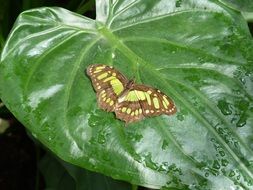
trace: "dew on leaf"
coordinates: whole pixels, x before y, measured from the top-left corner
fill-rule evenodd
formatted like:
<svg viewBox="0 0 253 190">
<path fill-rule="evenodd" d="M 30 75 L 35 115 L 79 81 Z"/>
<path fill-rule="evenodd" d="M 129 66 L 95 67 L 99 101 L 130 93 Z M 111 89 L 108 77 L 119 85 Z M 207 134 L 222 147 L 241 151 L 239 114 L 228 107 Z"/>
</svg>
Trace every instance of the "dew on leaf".
<svg viewBox="0 0 253 190">
<path fill-rule="evenodd" d="M 246 119 L 246 114 L 243 114 L 240 118 L 238 122 L 236 123 L 236 127 L 242 127 L 246 125 L 246 121 L 247 117 Z"/>
<path fill-rule="evenodd" d="M 162 164 L 161 166 L 160 164 L 160 168 L 159 166 L 158 171 L 166 171 L 167 169 L 167 167 L 166 166 Z"/>
<path fill-rule="evenodd" d="M 251 180 L 249 180 L 247 184 L 248 186 L 252 186 L 253 184 Z"/>
<path fill-rule="evenodd" d="M 149 155 L 148 153 L 145 157 L 144 155 L 144 159 L 146 166 L 152 169 L 157 170 L 159 168 L 156 164 L 156 163 L 152 161 L 152 157 L 150 152 Z"/>
<path fill-rule="evenodd" d="M 237 105 L 240 110 L 247 110 L 249 106 L 249 102 L 245 100 L 240 100 L 242 101 L 237 102 Z"/>
<path fill-rule="evenodd" d="M 235 148 L 237 148 L 238 150 L 239 146 L 239 142 L 237 141 L 235 142 L 234 143 Z"/>
<path fill-rule="evenodd" d="M 180 7 L 182 2 L 182 0 L 177 0 L 176 3 L 176 7 Z"/>
<path fill-rule="evenodd" d="M 232 114 L 231 105 L 224 100 L 219 100 L 218 103 L 218 107 L 224 115 L 231 115 Z"/>
<path fill-rule="evenodd" d="M 165 150 L 168 146 L 169 145 L 168 141 L 164 140 L 163 139 L 162 149 Z"/>
<path fill-rule="evenodd" d="M 143 137 L 141 134 L 128 133 L 128 136 L 131 141 L 140 142 Z"/>
<path fill-rule="evenodd" d="M 245 78 L 240 78 L 241 83 L 243 84 L 247 83 L 246 82 Z"/>
<path fill-rule="evenodd" d="M 221 175 L 220 174 L 220 172 L 218 170 L 214 169 L 210 170 L 211 173 L 215 176 Z"/>
<path fill-rule="evenodd" d="M 89 163 L 93 169 L 96 169 L 97 166 L 96 161 L 95 159 L 91 158 L 90 157 L 88 161 Z"/>
<path fill-rule="evenodd" d="M 221 135 L 222 135 L 226 132 L 225 131 L 223 128 L 219 127 L 218 129 L 218 133 Z"/>
<path fill-rule="evenodd" d="M 215 138 L 211 138 L 211 142 L 215 142 Z"/>
<path fill-rule="evenodd" d="M 202 57 L 198 57 L 198 59 L 200 63 L 204 63 L 204 59 Z"/>
<path fill-rule="evenodd" d="M 225 156 L 225 152 L 221 150 L 220 152 L 219 150 L 219 154 L 223 157 Z"/>
<path fill-rule="evenodd" d="M 106 140 L 105 134 L 101 133 L 99 133 L 98 138 L 98 143 L 103 144 L 107 141 Z"/>
<path fill-rule="evenodd" d="M 180 113 L 178 114 L 176 115 L 178 116 L 176 116 L 179 121 L 183 121 L 184 119 L 184 115 Z"/>
<path fill-rule="evenodd" d="M 229 173 L 229 177 L 231 177 L 235 176 L 235 172 L 233 170 Z"/>
<path fill-rule="evenodd" d="M 105 152 L 102 156 L 102 159 L 106 161 L 110 161 L 111 159 L 110 160 L 110 155 L 106 153 Z"/>
<path fill-rule="evenodd" d="M 92 137 L 91 139 L 90 137 L 89 143 L 92 144 L 96 144 L 96 141 L 94 137 Z"/>
<path fill-rule="evenodd" d="M 221 162 L 222 166 L 226 167 L 228 164 L 229 163 L 228 160 L 224 159 L 222 159 Z"/>
<path fill-rule="evenodd" d="M 209 175 L 209 173 L 207 171 L 205 174 L 205 177 L 208 177 Z"/>
<path fill-rule="evenodd" d="M 220 165 L 218 161 L 216 159 L 213 163 L 213 168 L 216 169 L 220 169 Z"/>
</svg>

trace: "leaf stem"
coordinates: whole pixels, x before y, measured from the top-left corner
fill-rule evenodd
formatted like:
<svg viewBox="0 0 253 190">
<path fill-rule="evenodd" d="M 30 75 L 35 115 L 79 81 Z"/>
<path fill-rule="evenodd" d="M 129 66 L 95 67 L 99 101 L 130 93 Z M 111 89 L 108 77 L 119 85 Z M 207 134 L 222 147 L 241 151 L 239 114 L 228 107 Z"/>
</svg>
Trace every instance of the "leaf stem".
<svg viewBox="0 0 253 190">
<path fill-rule="evenodd" d="M 103 26 L 98 26 L 98 30 L 102 36 L 104 36 L 112 45 L 113 46 L 118 48 L 121 52 L 125 52 L 124 53 L 131 62 L 132 63 L 133 73 L 135 73 L 136 79 L 136 81 L 140 82 L 139 67 L 140 64 L 143 63 L 144 63 L 142 59 L 131 51 L 127 46 L 125 46 L 121 40 L 117 38 L 117 36 L 112 33 L 109 29 Z M 98 25 L 100 25 L 99 22 Z"/>
<path fill-rule="evenodd" d="M 132 190 L 137 190 L 138 188 L 138 186 L 133 184 L 132 185 Z"/>
<path fill-rule="evenodd" d="M 0 29 L 0 54 L 1 54 L 5 41 L 1 31 Z"/>
<path fill-rule="evenodd" d="M 253 12 L 242 12 L 243 17 L 244 17 L 247 22 L 253 22 Z"/>
</svg>

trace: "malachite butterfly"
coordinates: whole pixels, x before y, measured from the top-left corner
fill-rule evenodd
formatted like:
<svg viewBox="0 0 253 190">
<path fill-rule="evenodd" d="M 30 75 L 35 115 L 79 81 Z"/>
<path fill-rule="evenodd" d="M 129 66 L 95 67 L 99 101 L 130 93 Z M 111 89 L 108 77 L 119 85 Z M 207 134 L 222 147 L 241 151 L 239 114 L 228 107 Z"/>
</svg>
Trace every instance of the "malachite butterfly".
<svg viewBox="0 0 253 190">
<path fill-rule="evenodd" d="M 150 117 L 157 116 L 163 114 L 170 115 L 175 113 L 176 109 L 175 105 L 171 99 L 166 95 L 159 90 L 145 85 L 139 84 L 135 84 L 133 80 L 129 80 L 122 74 L 113 67 L 101 64 L 97 64 L 91 65 L 87 68 L 87 75 L 91 78 L 93 86 L 97 94 L 97 99 L 99 107 L 104 110 L 108 112 L 115 112 L 117 118 L 126 122 L 127 123 L 135 122 L 141 120 L 146 117 Z"/>
</svg>

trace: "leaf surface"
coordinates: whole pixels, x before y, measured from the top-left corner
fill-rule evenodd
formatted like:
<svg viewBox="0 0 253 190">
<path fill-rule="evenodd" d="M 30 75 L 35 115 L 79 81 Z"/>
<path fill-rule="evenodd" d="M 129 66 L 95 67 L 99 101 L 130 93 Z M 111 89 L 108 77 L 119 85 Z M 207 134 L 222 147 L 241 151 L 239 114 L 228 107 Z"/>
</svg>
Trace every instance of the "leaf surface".
<svg viewBox="0 0 253 190">
<path fill-rule="evenodd" d="M 143 0 L 113 1 L 98 0 L 96 4 L 97 14 L 95 21 L 60 8 L 40 8 L 24 12 L 19 17 L 8 39 L 1 56 L 0 81 L 1 99 L 19 120 L 47 147 L 64 160 L 79 166 L 139 185 L 155 188 L 208 189 L 229 189 L 234 188 L 253 189 L 253 154 L 252 150 L 253 102 L 253 57 L 252 53 L 253 43 L 246 22 L 239 13 L 214 1 L 191 1 Z M 95 94 L 89 78 L 83 73 L 88 66 L 97 63 L 112 65 L 129 78 L 136 78 L 137 82 L 155 87 L 166 93 L 174 100 L 178 110 L 175 115 L 149 118 L 125 127 L 123 122 L 116 119 L 113 113 L 104 112 L 98 108 Z"/>
<path fill-rule="evenodd" d="M 231 7 L 240 11 L 252 12 L 253 10 L 253 2 L 250 0 L 241 0 L 239 1 L 235 0 L 221 0 L 219 1 L 225 4 L 230 7 Z"/>
<path fill-rule="evenodd" d="M 131 190 L 131 185 L 124 182 L 114 180 L 110 178 L 103 175 L 85 170 L 84 169 L 65 162 L 61 160 L 60 161 L 50 154 L 48 153 L 40 160 L 39 165 L 40 170 L 45 180 L 46 189 L 56 190 L 60 190 L 64 189 L 69 190 L 82 190 L 86 189 L 93 190 L 111 190 L 115 189 L 126 190 Z"/>
</svg>

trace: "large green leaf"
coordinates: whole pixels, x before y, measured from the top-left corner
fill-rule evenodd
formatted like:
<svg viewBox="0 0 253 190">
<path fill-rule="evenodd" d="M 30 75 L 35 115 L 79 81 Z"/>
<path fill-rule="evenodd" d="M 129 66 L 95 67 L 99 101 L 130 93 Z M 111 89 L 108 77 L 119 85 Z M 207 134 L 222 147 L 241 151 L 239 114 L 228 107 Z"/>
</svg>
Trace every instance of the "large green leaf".
<svg viewBox="0 0 253 190">
<path fill-rule="evenodd" d="M 92 20 L 60 8 L 43 8 L 26 11 L 20 15 L 8 39 L 1 56 L 0 82 L 1 98 L 6 105 L 25 126 L 46 146 L 64 160 L 76 165 L 136 184 L 156 188 L 166 188 L 171 187 L 187 189 L 253 189 L 253 137 L 252 133 L 253 119 L 253 69 L 252 38 L 248 30 L 247 24 L 239 13 L 215 1 L 199 1 L 135 0 L 121 1 L 97 0 L 96 4 L 97 8 L 97 20 Z M 90 80 L 84 73 L 87 66 L 95 63 L 102 63 L 115 66 L 129 78 L 135 77 L 137 81 L 161 89 L 175 101 L 178 111 L 175 115 L 149 118 L 125 127 L 123 122 L 116 119 L 113 113 L 109 113 L 99 110 Z"/>
</svg>

